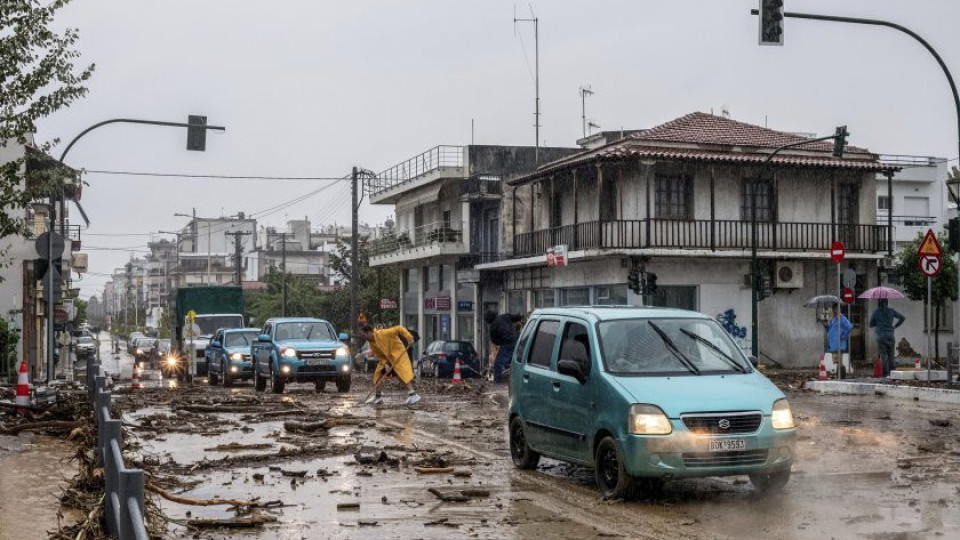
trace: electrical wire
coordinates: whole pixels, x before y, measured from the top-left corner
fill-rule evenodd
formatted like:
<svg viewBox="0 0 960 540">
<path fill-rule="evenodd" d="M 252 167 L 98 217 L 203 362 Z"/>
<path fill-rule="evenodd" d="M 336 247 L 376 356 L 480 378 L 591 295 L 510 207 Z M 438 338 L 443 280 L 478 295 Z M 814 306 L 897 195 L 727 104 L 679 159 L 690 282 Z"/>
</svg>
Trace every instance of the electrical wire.
<svg viewBox="0 0 960 540">
<path fill-rule="evenodd" d="M 253 175 L 198 174 L 155 172 L 98 170 L 83 169 L 82 173 L 91 174 L 126 176 L 159 177 L 182 178 L 205 179 L 229 179 L 252 180 L 283 181 L 328 181 L 335 182 L 343 179 L 343 177 L 321 177 L 299 176 L 277 176 Z"/>
</svg>

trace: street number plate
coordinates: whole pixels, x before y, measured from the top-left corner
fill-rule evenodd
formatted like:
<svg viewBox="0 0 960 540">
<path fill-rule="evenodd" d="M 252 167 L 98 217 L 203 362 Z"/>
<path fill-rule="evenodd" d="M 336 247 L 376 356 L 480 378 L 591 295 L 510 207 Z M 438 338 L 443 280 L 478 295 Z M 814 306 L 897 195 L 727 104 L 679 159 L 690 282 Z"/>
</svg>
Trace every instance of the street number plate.
<svg viewBox="0 0 960 540">
<path fill-rule="evenodd" d="M 307 359 L 307 365 L 326 365 L 329 363 L 329 359 L 321 358 L 309 358 L 311 359 Z"/>
<path fill-rule="evenodd" d="M 723 439 L 721 440 L 713 440 L 709 442 L 709 452 L 720 452 L 729 451 L 746 450 L 745 439 Z"/>
</svg>

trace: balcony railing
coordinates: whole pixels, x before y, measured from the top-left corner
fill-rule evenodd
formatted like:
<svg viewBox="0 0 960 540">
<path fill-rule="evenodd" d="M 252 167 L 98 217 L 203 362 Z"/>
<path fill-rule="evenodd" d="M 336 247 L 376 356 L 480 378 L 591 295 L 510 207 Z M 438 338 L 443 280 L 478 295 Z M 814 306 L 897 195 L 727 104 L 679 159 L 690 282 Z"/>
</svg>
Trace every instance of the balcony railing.
<svg viewBox="0 0 960 540">
<path fill-rule="evenodd" d="M 366 182 L 366 189 L 369 194 L 374 195 L 430 172 L 445 167 L 463 167 L 463 146 L 440 145 L 383 171 L 374 177 L 369 178 Z"/>
<path fill-rule="evenodd" d="M 632 249 L 649 248 L 721 250 L 730 249 L 750 249 L 752 244 L 752 224 L 748 221 L 722 220 L 669 220 L 652 218 L 644 220 L 594 221 L 551 228 L 515 235 L 513 257 L 526 257 L 544 254 L 547 249 L 556 245 L 567 244 L 569 250 L 592 249 Z M 757 224 L 757 249 L 794 251 L 813 250 L 828 250 L 832 241 L 839 240 L 844 242 L 846 250 L 850 252 L 879 252 L 888 250 L 888 231 L 885 225 L 833 225 L 829 223 L 763 222 Z"/>
<path fill-rule="evenodd" d="M 452 223 L 439 222 L 417 227 L 408 232 L 400 232 L 385 235 L 373 241 L 371 248 L 371 255 L 384 255 L 434 245 L 449 243 L 461 243 L 463 238 L 459 223 Z"/>
</svg>

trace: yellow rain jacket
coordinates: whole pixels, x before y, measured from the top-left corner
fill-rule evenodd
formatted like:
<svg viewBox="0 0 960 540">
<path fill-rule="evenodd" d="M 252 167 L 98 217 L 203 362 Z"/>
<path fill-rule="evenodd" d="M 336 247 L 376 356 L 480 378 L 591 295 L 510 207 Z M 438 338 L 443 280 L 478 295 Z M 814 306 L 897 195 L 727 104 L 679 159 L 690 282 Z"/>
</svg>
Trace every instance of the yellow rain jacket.
<svg viewBox="0 0 960 540">
<path fill-rule="evenodd" d="M 414 377 L 413 369 L 405 348 L 414 342 L 413 336 L 404 326 L 395 326 L 381 330 L 374 330 L 374 339 L 370 341 L 370 349 L 379 360 L 373 378 L 374 385 L 378 383 L 387 364 L 391 366 L 392 370 L 404 384 L 408 384 Z M 401 335 L 405 343 L 401 340 Z"/>
</svg>

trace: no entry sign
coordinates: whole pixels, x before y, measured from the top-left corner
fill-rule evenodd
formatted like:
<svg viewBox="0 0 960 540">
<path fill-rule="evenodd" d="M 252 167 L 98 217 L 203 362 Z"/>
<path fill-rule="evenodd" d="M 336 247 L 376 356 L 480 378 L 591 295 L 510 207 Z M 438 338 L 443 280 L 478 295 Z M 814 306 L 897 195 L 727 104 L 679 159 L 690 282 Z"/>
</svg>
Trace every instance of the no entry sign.
<svg viewBox="0 0 960 540">
<path fill-rule="evenodd" d="M 831 245 L 830 251 L 831 259 L 835 264 L 839 264 L 844 260 L 845 256 L 845 247 L 842 241 L 834 241 Z"/>
<path fill-rule="evenodd" d="M 842 292 L 842 299 L 845 304 L 851 304 L 854 302 L 855 298 L 854 292 L 852 288 L 846 287 Z"/>
</svg>

